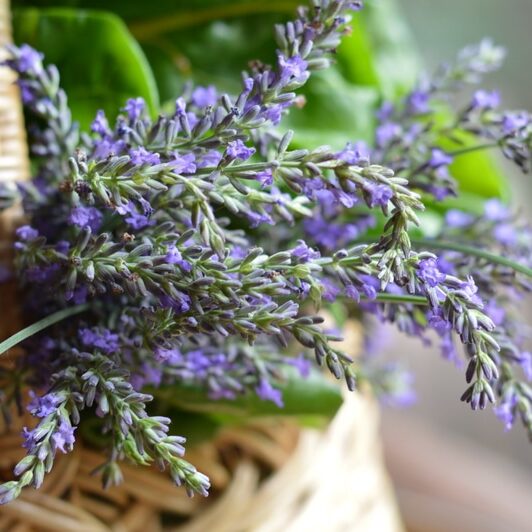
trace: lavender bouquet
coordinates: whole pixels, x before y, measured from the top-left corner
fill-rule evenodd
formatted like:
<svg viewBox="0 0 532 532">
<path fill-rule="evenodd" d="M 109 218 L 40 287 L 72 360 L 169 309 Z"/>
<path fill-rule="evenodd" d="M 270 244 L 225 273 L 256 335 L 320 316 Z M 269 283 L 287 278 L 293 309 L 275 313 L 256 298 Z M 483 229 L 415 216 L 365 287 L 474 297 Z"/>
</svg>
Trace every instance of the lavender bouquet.
<svg viewBox="0 0 532 532">
<path fill-rule="evenodd" d="M 24 429 L 22 443 L 28 454 L 14 468 L 15 479 L 0 486 L 1 503 L 14 500 L 25 486 L 40 487 L 58 452 L 70 452 L 85 423 L 96 424 L 109 456 L 100 469 L 105 487 L 121 482 L 120 460 L 167 469 L 177 485 L 183 485 L 189 494 L 208 495 L 209 479 L 183 458 L 185 437 L 170 434 L 171 423 L 180 434 L 180 416 L 158 416 L 167 401 L 185 409 L 202 405 L 204 411 L 232 403 L 249 415 L 250 405 L 271 405 L 269 412 L 332 414 L 340 399 L 321 366 L 352 391 L 368 385 L 381 397 L 407 402 L 411 397 L 408 374 L 367 354 L 354 360 L 334 346 L 342 333 L 324 328 L 320 308 L 337 317 L 339 330 L 345 315 L 393 323 L 403 332 L 426 341 L 437 337 L 446 358 L 466 361 L 464 400 L 474 411 L 495 403 L 494 411 L 509 429 L 518 418 L 532 438 L 532 358 L 515 308 L 530 288 L 532 233 L 500 198 L 460 204 L 460 191 L 451 166 L 467 153 L 495 148 L 525 172 L 530 169 L 532 128 L 530 113 L 499 110 L 499 94 L 476 88 L 463 105 L 461 94 L 499 66 L 505 53 L 487 41 L 466 49 L 399 100 L 381 102 L 371 143 L 347 137 L 344 149 L 304 144 L 283 125 L 291 108 L 304 106 L 300 91 L 315 71 L 328 68 L 360 2 L 345 0 L 314 0 L 310 7 L 299 8 L 296 20 L 275 26 L 277 50 L 273 67 L 256 61 L 243 74 L 235 94 L 220 92 L 213 86 L 186 86 L 170 111 L 153 118 L 143 98 L 128 99 L 113 125 L 100 110 L 85 132 L 73 120 L 57 69 L 28 44 L 10 48 L 8 66 L 16 71 L 26 113 L 34 173 L 32 182 L 0 187 L 0 208 L 7 208 L 20 197 L 28 223 L 17 230 L 15 268 L 26 314 L 35 323 L 0 345 L 0 354 L 24 340 L 24 353 L 13 368 L 2 368 L 3 411 L 14 402 L 37 418 L 35 425 Z M 445 222 L 436 224 L 424 213 L 441 203 Z M 21 390 L 30 390 L 28 405 Z"/>
</svg>

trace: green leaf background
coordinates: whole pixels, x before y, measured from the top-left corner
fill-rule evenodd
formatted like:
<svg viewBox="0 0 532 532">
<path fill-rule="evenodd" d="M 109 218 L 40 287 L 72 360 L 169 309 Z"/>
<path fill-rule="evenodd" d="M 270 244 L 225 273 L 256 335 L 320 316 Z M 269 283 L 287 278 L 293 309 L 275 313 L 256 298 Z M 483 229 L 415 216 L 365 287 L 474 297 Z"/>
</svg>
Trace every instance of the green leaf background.
<svg viewBox="0 0 532 532">
<path fill-rule="evenodd" d="M 15 42 L 20 43 L 28 43 L 45 53 L 47 61 L 57 65 L 61 74 L 62 84 L 68 95 L 74 118 L 80 122 L 83 128 L 87 128 L 98 109 L 103 109 L 113 116 L 129 97 L 142 96 L 146 101 L 151 112 L 156 113 L 159 106 L 158 91 L 152 71 L 140 46 L 131 35 L 123 21 L 113 13 L 55 8 L 42 10 L 29 8 L 22 10 L 15 10 L 13 22 Z"/>
</svg>

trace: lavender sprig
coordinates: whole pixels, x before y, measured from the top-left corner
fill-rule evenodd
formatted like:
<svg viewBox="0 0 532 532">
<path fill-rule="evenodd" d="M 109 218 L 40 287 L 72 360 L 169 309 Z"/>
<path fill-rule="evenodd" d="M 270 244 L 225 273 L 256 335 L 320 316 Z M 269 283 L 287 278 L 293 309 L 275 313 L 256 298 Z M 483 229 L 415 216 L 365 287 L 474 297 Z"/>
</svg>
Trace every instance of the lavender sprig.
<svg viewBox="0 0 532 532">
<path fill-rule="evenodd" d="M 25 428 L 23 434 L 28 454 L 14 467 L 14 474 L 21 478 L 0 485 L 1 503 L 7 503 L 17 497 L 25 486 L 41 487 L 45 474 L 51 471 L 58 450 L 64 453 L 71 451 L 75 440 L 74 431 L 80 420 L 80 411 L 87 407 L 95 406 L 98 414 L 106 419 L 106 428 L 112 432 L 111 462 L 104 467 L 104 484 L 109 485 L 120 479 L 116 461 L 124 456 L 136 463 L 145 465 L 155 460 L 161 468 L 168 466 L 173 480 L 179 485 L 184 485 L 191 496 L 196 492 L 206 496 L 209 486 L 208 479 L 183 459 L 185 438 L 168 436 L 170 419 L 160 417 L 148 417 L 145 403 L 152 400 L 151 396 L 134 391 L 123 370 L 117 369 L 109 359 L 101 354 L 91 354 L 72 350 L 70 361 L 76 363 L 63 369 L 51 377 L 53 384 L 49 391 L 41 397 L 35 397 L 27 409 L 41 420 L 33 430 Z"/>
<path fill-rule="evenodd" d="M 21 90 L 25 111 L 31 114 L 33 127 L 30 131 L 30 145 L 32 155 L 38 158 L 41 164 L 38 173 L 40 178 L 47 184 L 57 183 L 68 171 L 68 155 L 74 151 L 79 141 L 77 125 L 72 122 L 71 113 L 68 107 L 66 93 L 59 87 L 59 72 L 54 65 L 44 66 L 42 62 L 44 56 L 27 45 L 19 47 L 9 45 L 8 50 L 12 57 L 6 61 L 7 66 L 16 71 L 19 77 L 17 82 Z"/>
<path fill-rule="evenodd" d="M 441 200 L 448 196 L 457 194 L 457 184 L 449 172 L 449 167 L 455 159 L 470 152 L 498 147 L 504 155 L 515 163 L 525 172 L 529 171 L 531 158 L 531 117 L 527 111 L 499 111 L 500 95 L 495 91 L 476 90 L 469 100 L 468 104 L 457 109 L 453 108 L 454 101 L 466 86 L 478 84 L 486 74 L 499 68 L 505 55 L 503 49 L 486 40 L 475 46 L 471 46 L 463 50 L 453 64 L 441 66 L 431 79 L 424 79 L 401 101 L 395 104 L 385 102 L 377 114 L 379 122 L 375 137 L 375 148 L 371 153 L 372 160 L 384 161 L 400 175 L 408 178 L 412 187 L 417 188 Z M 465 133 L 474 135 L 479 140 L 473 144 Z M 440 147 L 443 140 L 451 147 L 444 151 Z"/>
<path fill-rule="evenodd" d="M 31 430 L 24 428 L 23 433 L 25 447 L 29 453 L 14 467 L 14 474 L 21 477 L 17 480 L 6 482 L 0 486 L 0 500 L 3 505 L 18 497 L 23 488 L 30 485 L 36 488 L 40 487 L 44 479 L 44 475 L 52 469 L 54 458 L 57 451 L 66 452 L 71 451 L 74 440 L 74 428 L 72 424 L 72 418 L 76 419 L 76 411 L 75 401 L 68 387 L 59 389 L 55 392 L 45 396 L 34 406 L 30 405 L 30 408 L 37 417 L 42 418 L 37 427 Z"/>
</svg>

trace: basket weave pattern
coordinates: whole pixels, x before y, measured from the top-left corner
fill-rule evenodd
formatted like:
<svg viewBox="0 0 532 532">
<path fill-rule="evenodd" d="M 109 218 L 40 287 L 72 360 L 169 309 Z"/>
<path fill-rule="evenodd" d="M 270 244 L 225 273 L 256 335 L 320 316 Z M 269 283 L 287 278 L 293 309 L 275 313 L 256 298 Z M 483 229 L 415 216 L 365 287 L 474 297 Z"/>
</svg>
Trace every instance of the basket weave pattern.
<svg viewBox="0 0 532 532">
<path fill-rule="evenodd" d="M 188 498 L 182 490 L 175 488 L 165 474 L 128 465 L 124 467 L 125 482 L 121 486 L 104 491 L 98 478 L 90 474 L 105 459 L 99 453 L 78 446 L 72 454 L 61 456 L 40 491 L 26 490 L 19 499 L 0 509 L 0 531 L 122 531 L 227 532 L 250 531 L 263 532 L 324 530 L 329 532 L 364 531 L 398 532 L 402 530 L 380 452 L 377 406 L 370 400 L 351 396 L 325 431 L 299 429 L 289 422 L 273 421 L 223 431 L 212 441 L 192 448 L 186 453 L 188 458 L 210 476 L 213 486 L 213 496 L 208 499 Z M 15 430 L 0 438 L 0 470 L 7 472 L 21 455 L 20 437 Z"/>
<path fill-rule="evenodd" d="M 0 532 L 59 531 L 132 531 L 227 532 L 250 531 L 264 532 L 324 530 L 330 532 L 359 531 L 378 531 L 399 532 L 402 528 L 389 482 L 382 461 L 378 429 L 378 409 L 370 398 L 358 395 L 349 397 L 326 430 L 300 430 L 295 423 L 276 419 L 221 431 L 214 440 L 188 449 L 187 458 L 212 479 L 213 495 L 207 499 L 188 498 L 183 490 L 174 488 L 166 474 L 151 470 L 124 465 L 124 485 L 104 491 L 98 478 L 90 473 L 105 460 L 97 451 L 78 445 L 73 453 L 58 457 L 56 465 L 39 492 L 27 488 L 19 499 L 0 509 Z M 5 68 L 0 67 L 0 181 L 25 180 L 30 173 L 18 91 L 12 74 Z M 23 416 L 8 426 L 0 425 L 0 479 L 9 480 L 13 465 L 22 457 L 20 430 L 26 421 Z M 23 321 L 19 314 L 15 284 L 0 284 L 0 340 L 15 332 Z M 11 262 L 12 231 L 20 217 L 19 209 L 14 208 L 0 217 L 0 264 Z M 0 46 L 10 42 L 9 1 L 0 0 Z M 10 353 L 1 363 L 8 363 L 16 353 Z"/>
</svg>

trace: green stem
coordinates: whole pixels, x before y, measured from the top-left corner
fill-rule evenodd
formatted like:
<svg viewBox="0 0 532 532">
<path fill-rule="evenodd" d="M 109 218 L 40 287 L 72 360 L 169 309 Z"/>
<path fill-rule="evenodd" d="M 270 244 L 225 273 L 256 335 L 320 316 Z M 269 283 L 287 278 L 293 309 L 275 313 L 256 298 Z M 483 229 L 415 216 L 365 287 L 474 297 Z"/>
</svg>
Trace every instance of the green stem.
<svg viewBox="0 0 532 532">
<path fill-rule="evenodd" d="M 455 157 L 469 153 L 481 150 L 493 148 L 498 146 L 498 143 L 486 143 L 467 147 L 448 152 L 447 151 L 448 155 Z"/>
<path fill-rule="evenodd" d="M 463 244 L 445 241 L 426 239 L 412 239 L 413 244 L 435 249 L 455 251 L 485 259 L 489 262 L 509 267 L 515 271 L 523 274 L 532 277 L 532 269 L 522 264 L 516 262 L 503 256 L 495 254 L 479 248 L 468 246 Z"/>
<path fill-rule="evenodd" d="M 428 301 L 426 297 L 422 296 L 410 295 L 395 294 L 383 293 L 378 293 L 376 299 L 377 301 L 387 303 L 385 302 L 394 303 L 407 303 L 417 305 L 427 305 Z"/>
<path fill-rule="evenodd" d="M 255 0 L 217 6 L 213 5 L 203 9 L 177 10 L 173 13 L 167 13 L 161 17 L 156 17 L 138 22 L 132 22 L 128 28 L 139 41 L 146 41 L 165 33 L 194 26 L 217 19 L 227 19 L 255 14 L 282 13 L 292 13 L 299 4 L 299 0 L 271 0 L 265 3 L 260 3 Z"/>
<path fill-rule="evenodd" d="M 76 306 L 67 308 L 56 312 L 48 316 L 19 331 L 0 343 L 0 355 L 1 355 L 16 345 L 39 332 L 67 318 L 85 311 L 89 308 L 89 304 L 83 304 Z"/>
</svg>

